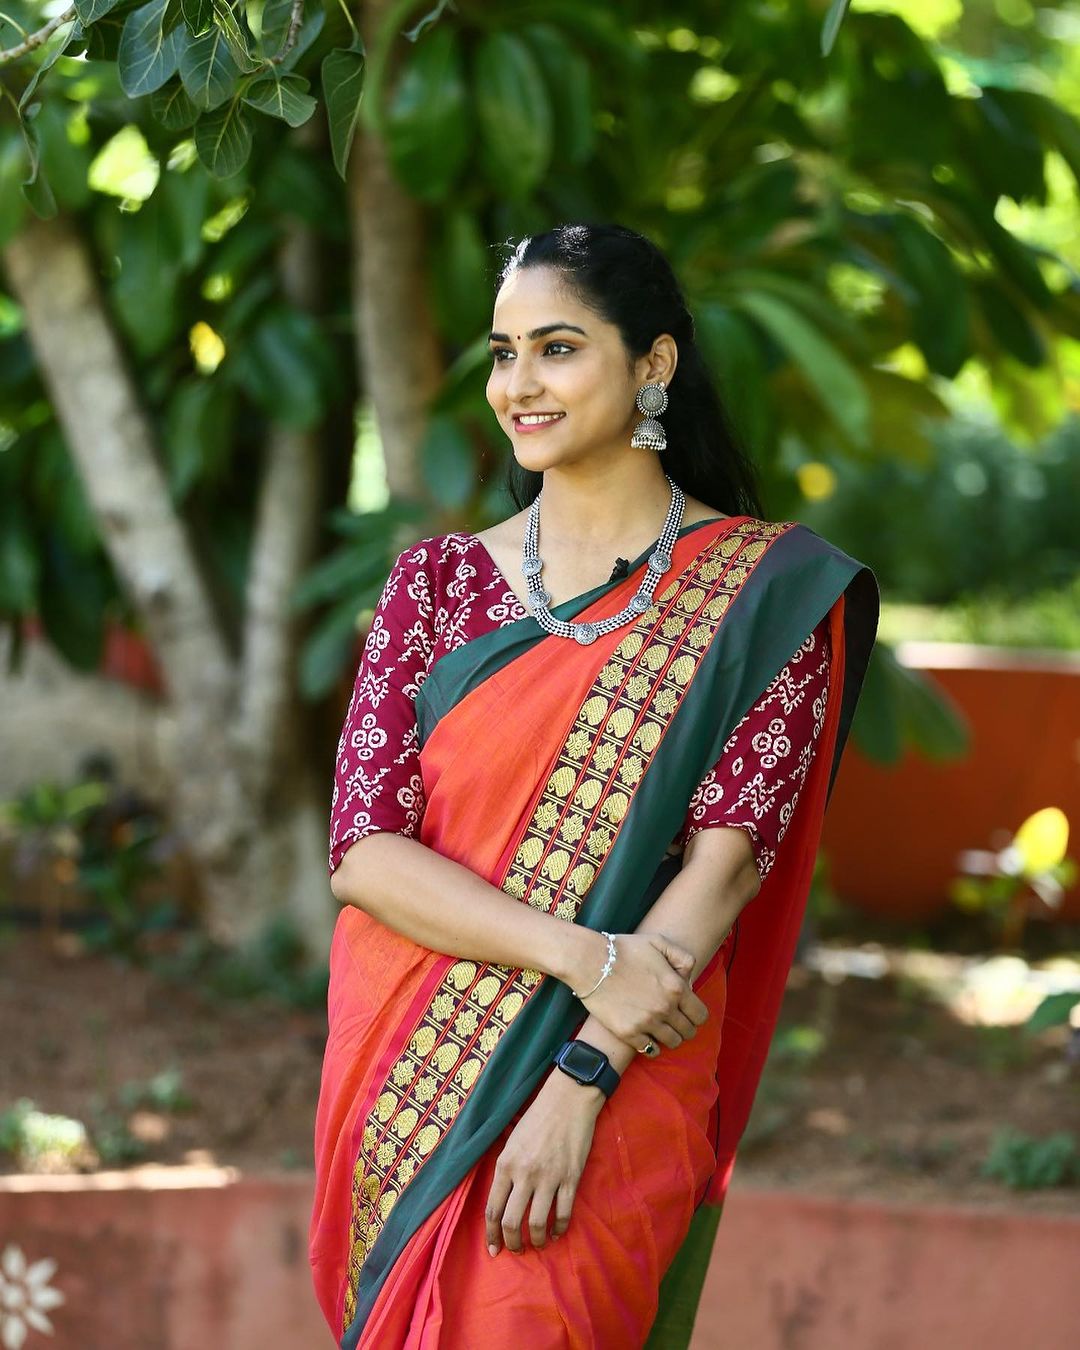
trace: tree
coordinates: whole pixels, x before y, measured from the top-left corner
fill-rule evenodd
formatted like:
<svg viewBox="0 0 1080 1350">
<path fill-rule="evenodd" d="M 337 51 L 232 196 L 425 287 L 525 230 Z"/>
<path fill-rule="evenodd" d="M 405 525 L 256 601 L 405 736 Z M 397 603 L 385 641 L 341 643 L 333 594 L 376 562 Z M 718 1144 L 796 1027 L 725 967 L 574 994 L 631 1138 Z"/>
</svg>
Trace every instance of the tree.
<svg viewBox="0 0 1080 1350">
<path fill-rule="evenodd" d="M 771 515 L 795 513 L 807 469 L 831 458 L 928 455 L 923 419 L 948 414 L 939 387 L 974 359 L 1017 388 L 1047 375 L 1058 334 L 1078 335 L 1077 290 L 1066 272 L 997 223 L 1000 201 L 1045 201 L 1048 157 L 1080 170 L 1080 124 L 1044 94 L 987 79 L 958 91 L 944 78 L 943 53 L 894 14 L 840 14 L 785 7 L 571 3 L 365 3 L 358 28 L 347 8 L 315 1 L 79 0 L 43 40 L 10 41 L 0 91 L 14 116 L 0 131 L 0 239 L 13 308 L 5 337 L 0 412 L 10 450 L 0 460 L 5 538 L 0 607 L 14 622 L 34 610 L 69 659 L 93 666 L 108 615 L 139 623 L 154 644 L 176 719 L 175 810 L 202 873 L 217 931 L 241 935 L 286 900 L 310 937 L 328 929 L 322 854 L 325 764 L 318 705 L 355 656 L 357 615 L 374 602 L 393 553 L 418 531 L 477 523 L 500 510 L 495 471 L 503 457 L 483 399 L 494 243 L 564 218 L 616 218 L 649 232 L 673 256 L 736 425 L 761 462 Z M 358 517 L 343 510 L 356 399 L 373 404 L 386 463 L 390 508 Z M 13 13 L 28 35 L 36 5 Z"/>
</svg>

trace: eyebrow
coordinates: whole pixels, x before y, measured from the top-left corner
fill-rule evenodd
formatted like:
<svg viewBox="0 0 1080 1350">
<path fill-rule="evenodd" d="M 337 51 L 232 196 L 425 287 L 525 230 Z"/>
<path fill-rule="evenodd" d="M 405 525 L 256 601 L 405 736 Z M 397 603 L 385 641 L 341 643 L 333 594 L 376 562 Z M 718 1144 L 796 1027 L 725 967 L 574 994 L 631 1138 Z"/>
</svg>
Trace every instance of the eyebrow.
<svg viewBox="0 0 1080 1350">
<path fill-rule="evenodd" d="M 550 333 L 561 330 L 568 330 L 586 336 L 585 330 L 577 326 L 563 322 L 557 322 L 531 330 L 526 335 L 529 340 L 535 340 Z M 489 336 L 489 341 L 498 342 L 510 342 L 509 335 L 492 331 Z"/>
</svg>

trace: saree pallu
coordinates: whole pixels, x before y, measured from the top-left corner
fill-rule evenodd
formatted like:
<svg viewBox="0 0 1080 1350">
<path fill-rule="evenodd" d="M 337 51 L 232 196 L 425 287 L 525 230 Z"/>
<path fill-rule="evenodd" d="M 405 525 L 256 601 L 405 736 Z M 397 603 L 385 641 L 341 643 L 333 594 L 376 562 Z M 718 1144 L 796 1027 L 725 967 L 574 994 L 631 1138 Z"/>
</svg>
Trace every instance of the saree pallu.
<svg viewBox="0 0 1080 1350">
<path fill-rule="evenodd" d="M 681 532 L 653 603 L 637 620 L 586 645 L 547 635 L 533 620 L 506 626 L 447 654 L 430 670 L 416 701 L 426 805 L 419 839 L 522 902 L 595 929 L 633 931 L 682 863 L 665 855 L 696 785 L 752 702 L 827 614 L 832 652 L 824 728 L 776 862 L 738 924 L 738 961 L 729 984 L 723 947 L 694 982 L 711 1015 L 695 1037 L 655 1060 L 636 1060 L 602 1109 L 566 1236 L 538 1251 L 487 1255 L 483 1209 L 501 1147 L 550 1069 L 553 1052 L 584 1022 L 585 1009 L 564 984 L 541 973 L 439 955 L 392 932 L 352 906 L 341 910 L 332 943 L 328 1038 L 316 1124 L 316 1187 L 309 1252 L 318 1300 L 344 1350 L 479 1350 L 527 1333 L 531 1346 L 585 1350 L 642 1345 L 657 1314 L 658 1291 L 703 1201 L 721 1204 L 775 1023 L 805 904 L 820 828 L 876 633 L 878 594 L 873 572 L 802 525 L 738 516 L 695 523 Z M 637 589 L 650 549 L 633 562 L 627 575 L 554 608 L 558 618 L 596 621 L 619 611 Z"/>
</svg>

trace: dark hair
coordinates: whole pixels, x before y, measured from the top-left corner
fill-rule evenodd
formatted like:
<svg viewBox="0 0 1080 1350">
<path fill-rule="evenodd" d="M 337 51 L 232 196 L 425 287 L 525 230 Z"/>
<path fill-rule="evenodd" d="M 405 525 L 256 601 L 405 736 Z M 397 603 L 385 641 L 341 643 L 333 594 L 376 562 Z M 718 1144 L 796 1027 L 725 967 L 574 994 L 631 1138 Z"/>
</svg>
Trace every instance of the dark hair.
<svg viewBox="0 0 1080 1350">
<path fill-rule="evenodd" d="M 499 287 L 517 269 L 545 265 L 558 270 L 581 301 L 618 329 L 632 360 L 647 353 L 658 334 L 670 333 L 678 346 L 678 363 L 669 386 L 669 406 L 662 418 L 669 444 L 660 457 L 665 471 L 685 492 L 726 514 L 764 517 L 756 471 L 735 438 L 695 338 L 694 322 L 669 262 L 653 242 L 629 228 L 611 224 L 568 223 L 518 241 L 498 276 Z M 524 469 L 511 454 L 508 461 L 506 487 L 520 510 L 532 503 L 543 484 L 543 474 Z"/>
</svg>

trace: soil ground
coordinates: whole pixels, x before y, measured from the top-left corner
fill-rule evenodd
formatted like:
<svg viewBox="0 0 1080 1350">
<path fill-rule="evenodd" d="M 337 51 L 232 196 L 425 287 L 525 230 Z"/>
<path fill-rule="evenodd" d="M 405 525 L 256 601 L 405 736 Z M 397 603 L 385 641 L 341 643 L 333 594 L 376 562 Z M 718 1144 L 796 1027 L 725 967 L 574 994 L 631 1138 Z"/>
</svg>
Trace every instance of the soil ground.
<svg viewBox="0 0 1080 1350">
<path fill-rule="evenodd" d="M 1031 1039 L 1017 1026 L 972 1026 L 919 982 L 890 970 L 876 978 L 830 976 L 803 964 L 793 969 L 778 1035 L 736 1169 L 740 1183 L 797 1187 L 828 1194 L 937 1202 L 961 1200 L 1052 1212 L 1080 1212 L 1080 1186 L 1017 1192 L 979 1174 L 997 1128 L 1007 1126 L 1041 1137 L 1069 1130 L 1080 1139 L 1080 1067 L 1069 1054 L 1064 1026 Z M 223 999 L 101 953 L 86 953 L 71 935 L 53 941 L 34 931 L 10 930 L 0 945 L 0 1123 L 18 1098 L 30 1098 L 40 1111 L 82 1120 L 98 1147 L 67 1162 L 70 1170 L 170 1164 L 232 1165 L 247 1172 L 309 1167 L 325 1022 L 322 1011 L 295 1010 L 269 999 Z M 0 1171 L 29 1170 L 10 1154 L 0 1151 Z M 43 1170 L 63 1165 L 48 1157 L 36 1165 Z"/>
</svg>

